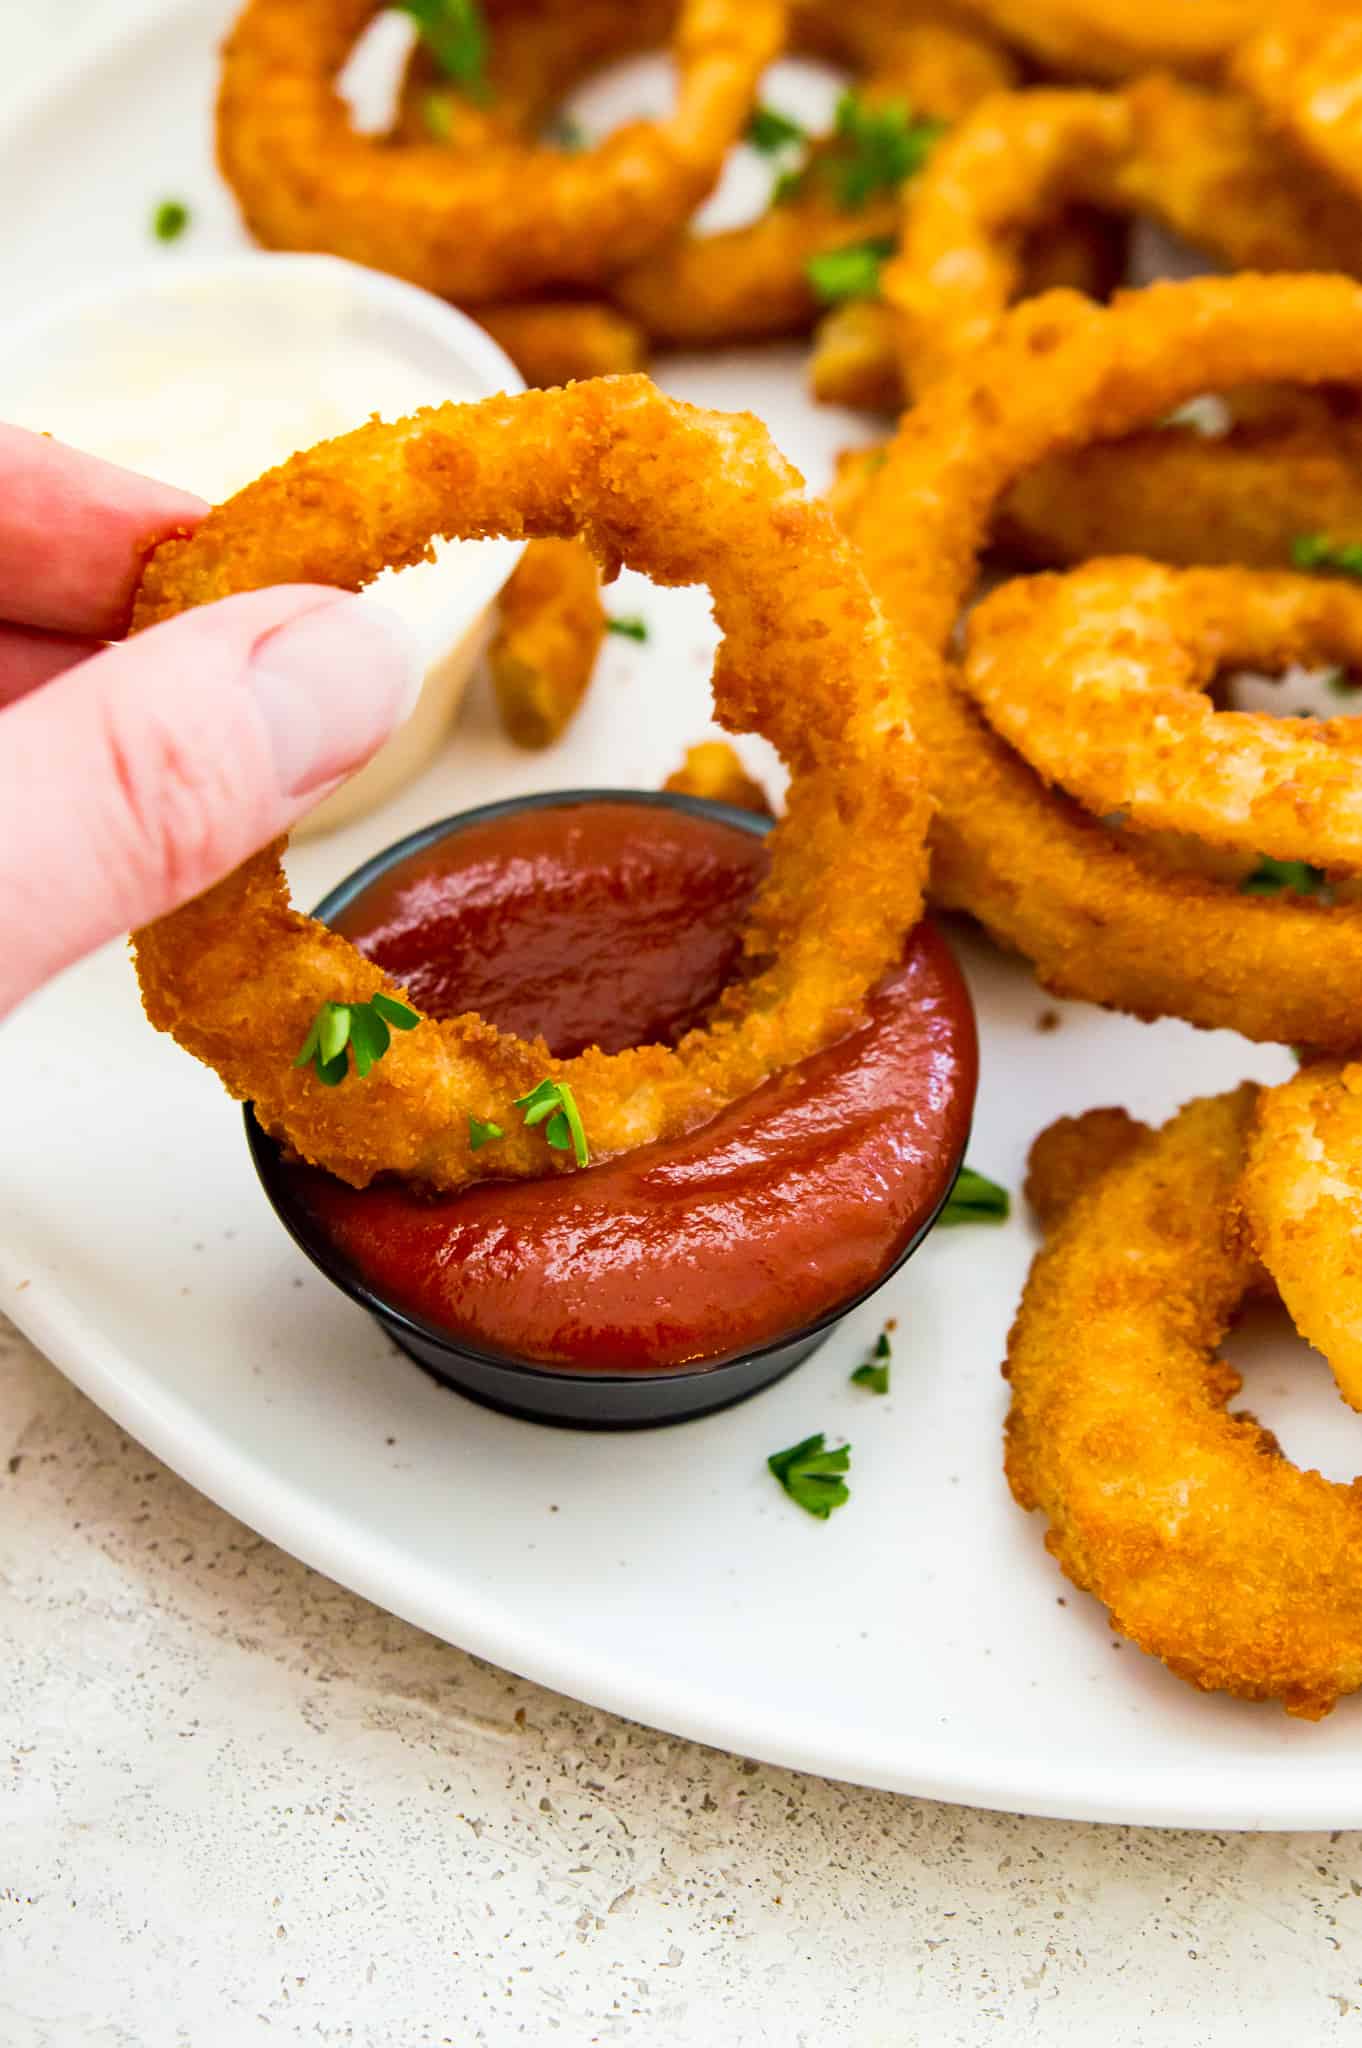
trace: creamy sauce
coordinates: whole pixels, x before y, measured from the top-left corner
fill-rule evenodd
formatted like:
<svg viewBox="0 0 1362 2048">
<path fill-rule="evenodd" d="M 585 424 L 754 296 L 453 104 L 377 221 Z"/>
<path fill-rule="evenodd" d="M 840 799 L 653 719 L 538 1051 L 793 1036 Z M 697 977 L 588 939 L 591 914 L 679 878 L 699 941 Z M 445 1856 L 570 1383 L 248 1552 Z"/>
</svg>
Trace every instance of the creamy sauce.
<svg viewBox="0 0 1362 2048">
<path fill-rule="evenodd" d="M 327 289 L 234 297 L 222 285 L 186 285 L 136 323 L 123 311 L 84 320 L 66 344 L 0 368 L 0 417 L 219 503 L 296 451 L 354 428 L 375 413 L 390 421 L 425 405 L 474 396 L 359 329 L 351 307 Z M 403 615 L 426 641 L 431 660 L 443 652 L 441 619 L 484 543 L 436 542 L 436 561 L 379 577 L 371 591 Z M 456 618 L 444 630 L 461 632 L 467 621 Z"/>
</svg>

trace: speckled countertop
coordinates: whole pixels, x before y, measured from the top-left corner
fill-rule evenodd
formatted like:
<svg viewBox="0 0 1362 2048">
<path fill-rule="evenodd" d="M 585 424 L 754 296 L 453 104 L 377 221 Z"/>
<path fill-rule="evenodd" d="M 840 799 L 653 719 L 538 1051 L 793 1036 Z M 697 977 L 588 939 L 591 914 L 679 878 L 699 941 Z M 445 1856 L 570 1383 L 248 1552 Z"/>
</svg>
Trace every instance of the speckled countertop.
<svg viewBox="0 0 1362 2048">
<path fill-rule="evenodd" d="M 1356 1835 L 1226 1836 L 1073 1826 L 948 1808 L 830 1784 L 695 1747 L 575 1705 L 424 1636 L 300 1566 L 186 1487 L 72 1388 L 0 1318 L 0 2048 L 230 2048 L 267 2039 L 368 2048 L 636 2042 L 654 2048 L 959 2048 L 1014 2042 L 1130 2048 L 1362 2040 L 1362 1841 Z M 116 0 L 75 0 L 64 9 L 0 0 L 0 104 L 37 55 L 115 9 Z"/>
<path fill-rule="evenodd" d="M 256 2039 L 406 2048 L 631 2042 L 704 2048 L 944 2048 L 1007 2041 L 1160 2048 L 1173 2044 L 1362 2041 L 1362 1843 L 1356 1835 L 1216 1836 L 1046 1823 L 907 1801 L 755 1765 L 616 1721 L 497 1671 L 394 1620 L 303 1567 L 218 1510 L 148 1456 L 0 1322 L 0 1721 L 6 1765 L 0 1802 L 0 2040 L 6 2048 L 227 2048 Z"/>
</svg>

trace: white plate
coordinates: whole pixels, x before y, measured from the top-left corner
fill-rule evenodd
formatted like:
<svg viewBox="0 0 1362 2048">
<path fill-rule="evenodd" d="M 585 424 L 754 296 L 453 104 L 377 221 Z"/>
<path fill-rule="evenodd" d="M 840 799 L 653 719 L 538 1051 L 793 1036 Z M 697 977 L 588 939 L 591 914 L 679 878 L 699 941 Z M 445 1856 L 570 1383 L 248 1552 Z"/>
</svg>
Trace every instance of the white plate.
<svg viewBox="0 0 1362 2048">
<path fill-rule="evenodd" d="M 226 1507 L 316 1567 L 440 1635 L 571 1694 L 690 1737 L 867 1784 L 1050 1815 L 1226 1827 L 1362 1825 L 1362 1708 L 1348 1704 L 1315 1728 L 1266 1709 L 1196 1695 L 1130 1646 L 1116 1647 L 1098 1606 L 1063 1583 L 1001 1480 L 999 1357 L 1033 1242 L 1027 1223 L 938 1234 L 860 1320 L 787 1381 L 735 1411 L 665 1432 L 596 1437 L 514 1423 L 443 1391 L 397 1354 L 295 1254 L 253 1183 L 238 1116 L 210 1075 L 143 1025 L 122 951 L 111 948 L 26 1006 L 0 1034 L 0 1305 L 125 1427 Z M 92 51 L 0 138 L 0 189 L 25 195 L 6 217 L 5 298 L 14 305 L 145 255 L 149 210 L 168 193 L 193 203 L 193 255 L 237 245 L 232 209 L 212 173 L 208 121 L 218 8 L 173 7 Z M 478 698 L 441 766 L 385 812 L 298 853 L 295 879 L 305 901 L 400 832 L 467 804 L 548 784 L 655 784 L 704 725 L 709 631 L 702 596 L 628 587 L 617 602 L 656 621 L 650 647 L 611 641 L 599 685 L 567 743 L 542 759 L 511 751 Z M 1169 1024 L 1153 1028 L 1069 1006 L 1056 1036 L 1035 1028 L 1048 1004 L 1021 967 L 972 944 L 964 949 L 984 1028 L 984 1080 L 971 1158 L 1016 1185 L 1029 1138 L 1053 1115 L 1117 1099 L 1148 1116 L 1247 1074 L 1279 1079 L 1288 1056 Z M 806 405 L 797 348 L 665 366 L 671 389 L 760 411 L 816 480 L 851 423 Z M 1358 1424 L 1335 1397 L 1322 1364 L 1266 1335 L 1255 1342 L 1250 1395 L 1295 1453 L 1342 1477 L 1361 1464 Z M 825 1525 L 802 1516 L 765 1474 L 765 1454 L 819 1428 L 853 1442 L 852 1503 Z M 880 1401 L 848 1385 L 848 1373 L 889 1312 L 900 1317 L 893 1397 Z"/>
</svg>

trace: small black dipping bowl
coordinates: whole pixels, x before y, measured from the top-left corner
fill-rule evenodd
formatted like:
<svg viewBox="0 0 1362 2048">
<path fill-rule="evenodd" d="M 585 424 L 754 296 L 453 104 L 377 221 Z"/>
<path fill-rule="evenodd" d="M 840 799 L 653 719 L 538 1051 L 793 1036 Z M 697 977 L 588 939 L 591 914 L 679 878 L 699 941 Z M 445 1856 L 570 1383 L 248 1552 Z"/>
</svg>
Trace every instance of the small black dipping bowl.
<svg viewBox="0 0 1362 2048">
<path fill-rule="evenodd" d="M 940 1204 L 888 1268 L 871 1284 L 798 1331 L 752 1350 L 702 1365 L 624 1372 L 555 1368 L 509 1355 L 485 1351 L 390 1303 L 372 1289 L 331 1242 L 298 1197 L 287 1176 L 280 1147 L 263 1131 L 248 1104 L 245 1111 L 246 1138 L 261 1185 L 288 1233 L 316 1267 L 348 1297 L 371 1314 L 387 1335 L 439 1380 L 487 1406 L 523 1419 L 561 1426 L 605 1430 L 659 1426 L 698 1417 L 735 1404 L 784 1376 L 812 1354 L 844 1319 L 881 1288 L 924 1241 L 945 1205 L 954 1173 Z M 584 789 L 516 798 L 464 812 L 421 829 L 369 859 L 322 899 L 312 914 L 322 922 L 331 922 L 389 869 L 466 828 L 515 813 L 564 805 L 615 803 L 680 809 L 762 837 L 773 821 L 727 805 L 670 792 Z"/>
</svg>

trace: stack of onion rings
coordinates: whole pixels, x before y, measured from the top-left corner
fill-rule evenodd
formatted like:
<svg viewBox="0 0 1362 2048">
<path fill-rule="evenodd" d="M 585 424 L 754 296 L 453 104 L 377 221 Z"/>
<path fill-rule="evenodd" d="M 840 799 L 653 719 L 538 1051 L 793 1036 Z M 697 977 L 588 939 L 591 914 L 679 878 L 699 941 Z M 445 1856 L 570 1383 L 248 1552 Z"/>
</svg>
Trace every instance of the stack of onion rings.
<svg viewBox="0 0 1362 2048">
<path fill-rule="evenodd" d="M 1362 289 L 1342 278 L 1241 277 L 1152 286 L 1103 309 L 1065 293 L 1032 301 L 1007 316 L 997 337 L 930 390 L 859 487 L 850 518 L 871 578 L 903 638 L 914 727 L 925 747 L 939 808 L 934 834 L 933 892 L 945 904 L 974 913 L 999 939 L 1029 957 L 1046 987 L 1147 1017 L 1170 1015 L 1255 1038 L 1346 1052 L 1357 1042 L 1362 965 L 1362 909 L 1294 894 L 1255 896 L 1196 872 L 1177 872 L 1128 834 L 1116 835 L 1043 783 L 967 702 L 945 656 L 958 614 L 969 596 L 998 504 L 1020 475 L 1050 455 L 1133 431 L 1188 401 L 1201 388 L 1287 381 L 1362 383 Z"/>
<path fill-rule="evenodd" d="M 233 1094 L 253 1100 L 261 1122 L 305 1158 L 360 1186 L 385 1169 L 447 1189 L 483 1175 L 540 1175 L 560 1164 L 513 1115 L 516 1099 L 546 1076 L 571 1085 L 598 1158 L 691 1128 L 844 1029 L 920 914 L 929 805 L 920 755 L 906 722 L 897 648 L 837 527 L 751 417 L 707 414 L 665 397 L 645 378 L 622 378 L 424 411 L 392 426 L 376 422 L 283 464 L 210 516 L 192 538 L 165 542 L 149 560 L 134 612 L 136 629 L 237 591 L 298 579 L 357 589 L 384 568 L 421 560 L 434 536 L 584 537 L 608 570 L 625 561 L 667 584 L 710 583 L 722 640 L 713 671 L 716 714 L 731 730 L 762 730 L 791 767 L 787 815 L 771 836 L 771 863 L 747 930 L 748 976 L 726 991 L 709 1026 L 668 1047 L 554 1060 L 544 1046 L 501 1035 L 476 1016 L 418 1023 L 364 1081 L 329 1090 L 290 1063 L 322 1003 L 358 1003 L 393 985 L 344 938 L 290 909 L 276 844 L 192 903 L 136 935 L 137 965 L 149 1018 L 215 1069 Z M 469 1148 L 469 1115 L 506 1126 L 493 1166 Z"/>
<path fill-rule="evenodd" d="M 895 232 L 899 203 L 896 190 L 881 191 L 850 212 L 820 172 L 833 142 L 829 137 L 815 144 L 797 188 L 748 224 L 719 233 L 682 233 L 612 281 L 614 301 L 660 345 L 702 346 L 802 332 L 814 322 L 819 304 L 807 271 L 810 260 L 835 249 Z M 793 0 L 790 47 L 847 67 L 869 105 L 898 104 L 913 115 L 952 122 L 989 94 L 1006 87 L 1016 75 L 1004 52 L 976 28 L 952 20 L 914 0 L 854 9 L 833 0 Z"/>
</svg>

